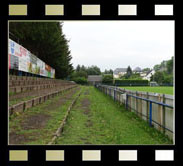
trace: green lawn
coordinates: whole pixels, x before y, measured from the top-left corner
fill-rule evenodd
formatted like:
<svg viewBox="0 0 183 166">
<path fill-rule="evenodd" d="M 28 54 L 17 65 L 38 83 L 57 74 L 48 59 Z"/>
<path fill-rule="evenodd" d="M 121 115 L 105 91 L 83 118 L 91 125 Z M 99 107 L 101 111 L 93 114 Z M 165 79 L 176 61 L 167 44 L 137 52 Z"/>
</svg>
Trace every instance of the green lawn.
<svg viewBox="0 0 183 166">
<path fill-rule="evenodd" d="M 161 133 L 156 130 L 156 129 L 149 127 L 149 124 L 139 118 L 133 113 L 128 111 L 122 106 L 115 102 L 108 96 L 93 87 L 82 87 L 82 93 L 80 97 L 72 109 L 70 113 L 69 117 L 65 126 L 63 132 L 60 137 L 56 140 L 55 144 L 139 144 L 172 144 L 172 142 L 165 136 Z"/>
<path fill-rule="evenodd" d="M 120 87 L 123 88 L 131 90 L 138 91 L 152 92 L 157 93 L 168 94 L 173 95 L 173 87 L 159 87 L 161 86 L 155 87 L 150 87 L 146 86 L 142 87 L 138 86 L 139 87 Z"/>
</svg>

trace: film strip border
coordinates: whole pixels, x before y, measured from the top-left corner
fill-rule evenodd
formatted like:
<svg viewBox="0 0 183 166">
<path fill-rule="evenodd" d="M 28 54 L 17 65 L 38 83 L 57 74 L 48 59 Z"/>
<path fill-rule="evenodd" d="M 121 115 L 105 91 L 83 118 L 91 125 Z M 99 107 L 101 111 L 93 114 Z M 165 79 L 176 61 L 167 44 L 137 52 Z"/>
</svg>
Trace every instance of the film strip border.
<svg viewBox="0 0 183 166">
<path fill-rule="evenodd" d="M 20 16 L 28 17 L 47 18 L 60 18 L 60 19 L 65 18 L 78 18 L 90 19 L 91 17 L 100 18 L 106 18 L 110 19 L 117 18 L 122 19 L 126 17 L 136 19 L 144 18 L 148 18 L 160 19 L 158 18 L 166 19 L 168 16 L 169 20 L 175 16 L 175 6 L 174 1 L 166 0 L 169 2 L 165 4 L 165 1 L 153 1 L 155 2 L 149 1 L 145 3 L 136 1 L 132 1 L 129 3 L 125 1 L 123 2 L 117 2 L 115 1 L 110 3 L 106 3 L 102 1 L 97 2 L 97 1 L 92 2 L 88 3 L 84 1 L 78 1 L 79 4 L 68 1 L 68 2 L 63 1 L 55 2 L 40 3 L 34 4 L 30 1 L 24 2 L 26 3 L 16 1 L 8 3 L 8 15 L 11 18 L 18 16 L 18 18 L 22 18 Z"/>
<path fill-rule="evenodd" d="M 117 2 L 113 0 L 111 4 L 103 3 L 95 1 L 88 1 L 88 3 L 83 0 L 80 4 L 73 4 L 73 2 L 65 2 L 61 0 L 54 3 L 54 0 L 50 1 L 47 1 L 47 3 L 40 3 L 34 4 L 27 0 L 28 1 L 9 1 L 7 8 L 8 9 L 6 14 L 12 19 L 16 18 L 25 19 L 29 18 L 38 19 L 54 19 L 52 18 L 61 19 L 74 18 L 79 19 L 83 18 L 84 19 L 97 18 L 106 19 L 126 19 L 141 19 L 145 18 L 146 19 L 150 18 L 157 19 L 174 19 L 175 13 L 175 5 L 173 0 L 171 1 L 152 2 L 148 4 L 148 2 L 142 4 L 142 0 L 130 2 L 125 1 Z M 72 161 L 76 161 L 76 164 L 81 162 L 85 162 L 96 161 L 100 163 L 111 161 L 117 164 L 123 162 L 128 162 L 132 161 L 134 162 L 153 161 L 159 163 L 159 161 L 163 161 L 174 162 L 176 159 L 176 150 L 173 149 L 176 147 L 171 147 L 167 148 L 159 147 L 156 149 L 153 147 L 149 147 L 143 148 L 142 146 L 138 148 L 134 148 L 127 146 L 125 151 L 124 148 L 126 147 L 119 148 L 121 147 L 104 147 L 96 149 L 98 147 L 90 147 L 89 150 L 84 146 L 79 148 L 75 147 L 65 147 L 63 148 L 58 146 L 55 148 L 54 146 L 47 149 L 43 146 L 39 147 L 32 146 L 32 147 L 23 148 L 19 146 L 16 146 L 12 148 L 8 146 L 7 153 L 1 156 L 6 156 L 7 165 L 32 165 L 32 163 L 37 162 L 37 165 L 56 165 L 64 162 L 68 163 Z M 145 158 L 143 157 L 146 152 Z"/>
<path fill-rule="evenodd" d="M 47 162 L 63 162 L 68 160 L 73 161 L 74 158 L 69 154 L 67 150 L 52 150 L 48 149 L 50 150 L 42 150 L 42 163 Z M 116 150 L 115 153 L 111 151 L 110 158 L 115 160 L 116 163 L 116 161 L 120 162 L 127 161 L 140 161 L 142 160 L 144 156 L 137 150 L 129 149 L 127 150 Z M 106 151 L 100 150 L 96 149 L 98 150 L 81 150 L 77 152 L 78 160 L 82 161 L 99 161 L 106 160 Z M 34 156 L 33 154 L 34 152 L 30 150 L 9 150 L 9 155 L 8 153 L 9 158 L 9 162 L 14 163 L 28 162 Z M 174 161 L 174 150 L 164 150 L 160 149 L 162 150 L 154 150 L 152 153 L 151 157 L 155 162 L 162 161 L 170 161 L 168 162 Z"/>
</svg>

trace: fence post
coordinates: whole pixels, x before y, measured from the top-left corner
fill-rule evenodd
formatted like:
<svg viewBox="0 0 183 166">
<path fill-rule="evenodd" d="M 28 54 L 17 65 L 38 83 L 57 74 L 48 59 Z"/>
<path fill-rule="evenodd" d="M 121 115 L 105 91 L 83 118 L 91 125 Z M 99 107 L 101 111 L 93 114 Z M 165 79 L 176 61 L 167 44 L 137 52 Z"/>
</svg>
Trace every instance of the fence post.
<svg viewBox="0 0 183 166">
<path fill-rule="evenodd" d="M 152 126 L 152 102 L 150 100 L 149 105 L 149 125 Z"/>
<path fill-rule="evenodd" d="M 120 91 L 119 97 L 120 105 L 122 105 L 122 101 L 123 97 L 122 99 L 122 93 Z"/>
<path fill-rule="evenodd" d="M 128 98 L 128 108 L 131 112 L 131 96 L 129 95 Z M 132 93 L 129 92 L 129 94 L 130 94 Z"/>
<path fill-rule="evenodd" d="M 116 91 L 116 99 L 118 103 L 119 101 L 119 93 L 120 92 Z"/>
<path fill-rule="evenodd" d="M 116 96 L 115 92 L 115 88 L 114 91 L 114 102 L 115 100 L 115 94 Z"/>
<path fill-rule="evenodd" d="M 165 106 L 163 106 L 163 110 L 161 111 L 163 111 L 162 115 L 163 114 L 162 120 L 162 124 L 165 128 L 166 126 L 165 125 L 166 118 L 165 120 L 166 117 L 165 112 Z M 163 94 L 163 103 L 165 103 L 166 97 L 165 99 L 165 94 Z M 165 133 L 165 129 L 164 127 L 163 129 L 163 133 Z"/>
<path fill-rule="evenodd" d="M 126 94 L 126 109 L 128 109 L 128 94 Z"/>
<path fill-rule="evenodd" d="M 132 97 L 131 95 L 130 98 L 130 109 L 131 113 L 133 111 L 132 107 L 133 99 L 132 95 L 133 97 L 133 93 L 131 92 Z"/>
<path fill-rule="evenodd" d="M 136 98 L 136 111 L 137 115 L 139 115 L 138 112 L 139 112 L 138 109 L 138 101 L 140 101 Z M 139 97 L 138 96 L 138 92 L 136 90 L 136 97 Z"/>
<path fill-rule="evenodd" d="M 149 112 L 149 104 L 147 100 L 146 104 L 147 104 L 146 108 L 147 106 L 146 110 L 146 114 L 147 120 L 148 122 Z M 149 93 L 147 91 L 146 96 L 146 98 L 149 99 Z"/>
<path fill-rule="evenodd" d="M 138 101 L 140 102 L 139 106 L 140 116 L 142 119 L 142 100 Z M 142 93 L 140 93 L 140 97 L 142 97 Z"/>
<path fill-rule="evenodd" d="M 158 122 L 160 125 L 164 125 L 162 124 L 163 120 L 163 106 L 159 105 L 158 106 Z M 162 98 L 160 94 L 159 93 L 158 100 L 159 102 L 163 102 L 162 100 L 163 96 Z M 158 126 L 158 130 L 162 131 L 163 127 L 162 129 L 162 126 Z"/>
</svg>

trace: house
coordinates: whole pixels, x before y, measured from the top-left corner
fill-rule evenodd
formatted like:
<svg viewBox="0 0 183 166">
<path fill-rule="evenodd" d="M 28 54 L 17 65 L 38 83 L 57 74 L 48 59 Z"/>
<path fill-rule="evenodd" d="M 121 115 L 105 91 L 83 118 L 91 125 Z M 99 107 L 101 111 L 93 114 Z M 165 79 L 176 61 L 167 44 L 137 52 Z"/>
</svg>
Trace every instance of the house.
<svg viewBox="0 0 183 166">
<path fill-rule="evenodd" d="M 135 73 L 141 73 L 142 71 L 140 67 L 136 67 L 133 71 Z"/>
<path fill-rule="evenodd" d="M 151 76 L 155 74 L 155 70 L 151 70 L 146 74 L 147 75 L 143 77 L 143 79 L 151 81 L 150 80 L 151 77 L 153 77 Z"/>
<path fill-rule="evenodd" d="M 146 76 L 147 74 L 147 72 L 141 72 L 140 75 L 142 78 Z"/>
<path fill-rule="evenodd" d="M 93 85 L 97 84 L 102 83 L 102 75 L 88 75 L 88 83 L 89 85 Z"/>
<path fill-rule="evenodd" d="M 121 76 L 125 75 L 127 71 L 127 68 L 116 68 L 113 73 L 113 77 L 115 78 L 119 78 Z"/>
</svg>

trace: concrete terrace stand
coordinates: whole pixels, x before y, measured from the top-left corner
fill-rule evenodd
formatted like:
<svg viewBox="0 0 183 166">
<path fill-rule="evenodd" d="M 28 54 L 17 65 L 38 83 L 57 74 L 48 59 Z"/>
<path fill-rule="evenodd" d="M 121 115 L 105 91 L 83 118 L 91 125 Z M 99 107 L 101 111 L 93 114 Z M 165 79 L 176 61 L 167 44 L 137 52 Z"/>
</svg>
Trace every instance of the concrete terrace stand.
<svg viewBox="0 0 183 166">
<path fill-rule="evenodd" d="M 9 92 L 14 94 L 24 92 L 35 90 L 39 90 L 43 89 L 54 88 L 62 86 L 62 87 L 66 86 L 71 85 L 74 83 L 69 81 L 63 80 L 52 79 L 44 78 L 29 77 L 23 76 L 9 76 Z"/>
<path fill-rule="evenodd" d="M 50 99 L 58 95 L 59 94 L 69 90 L 78 86 L 78 85 L 73 82 L 62 80 L 52 79 L 44 78 L 40 78 L 21 76 L 9 76 L 9 92 L 12 92 L 13 94 L 22 93 L 25 91 L 33 91 L 42 89 L 46 89 L 50 88 L 60 87 L 59 90 L 55 90 L 46 94 L 36 97 L 33 98 L 27 101 L 24 101 L 9 107 L 9 114 L 11 115 L 18 112 L 23 112 L 27 109 L 42 103 L 49 99 Z"/>
</svg>

